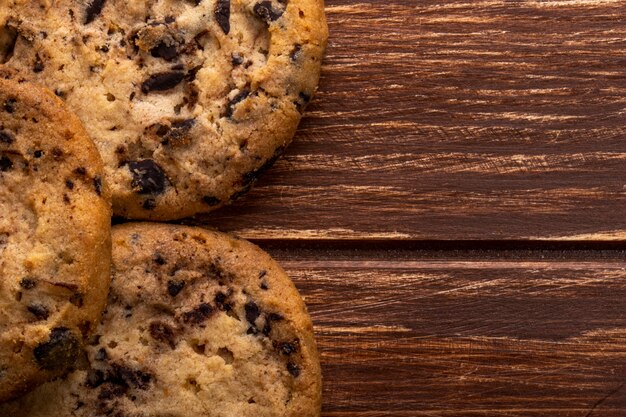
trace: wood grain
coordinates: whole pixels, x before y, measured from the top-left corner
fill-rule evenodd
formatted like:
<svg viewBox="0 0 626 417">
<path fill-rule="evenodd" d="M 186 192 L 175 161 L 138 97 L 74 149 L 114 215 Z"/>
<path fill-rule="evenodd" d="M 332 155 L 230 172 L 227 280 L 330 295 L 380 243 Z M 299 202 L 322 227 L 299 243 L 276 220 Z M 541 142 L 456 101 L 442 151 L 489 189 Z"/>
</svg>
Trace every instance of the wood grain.
<svg viewBox="0 0 626 417">
<path fill-rule="evenodd" d="M 616 0 L 504 1 L 403 0 L 383 1 L 327 0 L 327 8 L 331 37 L 319 93 L 309 109 L 294 144 L 247 198 L 210 217 L 198 220 L 255 239 L 474 239 L 543 239 L 564 240 L 626 239 L 626 56 L 625 2 Z"/>
<path fill-rule="evenodd" d="M 490 255 L 472 259 L 461 257 L 448 259 L 398 254 L 395 259 L 388 254 L 374 256 L 307 252 L 304 256 L 290 250 L 273 252 L 294 279 L 304 295 L 314 319 L 324 372 L 324 417 L 363 416 L 626 416 L 626 264 L 622 255 L 599 261 L 580 254 L 572 257 L 531 256 L 526 260 Z"/>
</svg>

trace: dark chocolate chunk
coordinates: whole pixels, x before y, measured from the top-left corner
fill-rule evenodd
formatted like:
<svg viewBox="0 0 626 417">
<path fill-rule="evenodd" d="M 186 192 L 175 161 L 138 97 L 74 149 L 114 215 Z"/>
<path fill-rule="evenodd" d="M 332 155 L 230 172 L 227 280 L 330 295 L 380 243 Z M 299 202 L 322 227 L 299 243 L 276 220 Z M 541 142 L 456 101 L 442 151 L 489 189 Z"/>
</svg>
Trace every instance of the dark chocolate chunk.
<svg viewBox="0 0 626 417">
<path fill-rule="evenodd" d="M 1 157 L 0 158 L 0 172 L 4 172 L 8 171 L 13 168 L 13 162 L 8 157 L 4 156 L 3 156 Z"/>
<path fill-rule="evenodd" d="M 303 47 L 299 44 L 295 44 L 294 47 L 290 53 L 290 58 L 292 62 L 298 61 L 297 60 L 300 52 L 302 48 Z"/>
<path fill-rule="evenodd" d="M 243 57 L 236 53 L 231 56 L 231 64 L 236 67 L 242 64 L 244 60 Z"/>
<path fill-rule="evenodd" d="M 125 366 L 117 364 L 113 364 L 111 369 L 105 377 L 106 382 L 122 386 L 137 388 L 144 390 L 148 388 L 152 378 L 151 374 L 138 370 L 134 370 Z"/>
<path fill-rule="evenodd" d="M 206 303 L 202 303 L 197 307 L 193 310 L 183 313 L 183 322 L 190 324 L 199 324 L 206 320 L 214 311 L 213 307 Z"/>
<path fill-rule="evenodd" d="M 300 375 L 301 371 L 300 367 L 294 363 L 293 362 L 289 362 L 288 364 L 287 362 L 287 369 L 290 374 L 294 377 L 298 377 Z"/>
<path fill-rule="evenodd" d="M 144 81 L 141 88 L 142 92 L 146 94 L 152 91 L 163 91 L 171 89 L 175 87 L 184 79 L 185 75 L 185 71 L 171 71 L 151 75 L 146 81 Z"/>
<path fill-rule="evenodd" d="M 169 44 L 163 41 L 149 51 L 153 57 L 165 59 L 167 61 L 171 61 L 177 58 L 178 54 L 177 46 L 174 44 Z"/>
<path fill-rule="evenodd" d="M 36 281 L 33 279 L 26 277 L 20 281 L 20 286 L 25 289 L 31 289 L 35 287 L 36 285 Z"/>
<path fill-rule="evenodd" d="M 33 302 L 29 304 L 27 308 L 29 312 L 33 314 L 38 320 L 44 320 L 48 318 L 49 316 L 49 312 L 47 308 L 43 305 L 38 303 Z"/>
<path fill-rule="evenodd" d="M 73 190 L 74 188 L 74 182 L 72 180 L 68 179 L 65 182 L 66 188 L 70 189 L 68 190 Z"/>
<path fill-rule="evenodd" d="M 234 110 L 234 106 L 239 103 L 246 99 L 250 94 L 250 90 L 245 89 L 237 94 L 232 100 L 228 103 L 227 108 L 224 114 L 225 117 L 231 118 L 233 114 Z"/>
<path fill-rule="evenodd" d="M 36 54 L 35 62 L 33 66 L 33 72 L 35 73 L 39 73 L 43 71 L 45 67 L 44 66 L 43 62 L 38 54 Z"/>
<path fill-rule="evenodd" d="M 99 176 L 95 176 L 93 180 L 94 189 L 97 195 L 100 196 L 102 195 L 102 178 Z"/>
<path fill-rule="evenodd" d="M 209 206 L 215 206 L 221 203 L 220 202 L 219 198 L 212 196 L 204 196 L 202 199 L 203 203 L 207 204 Z"/>
<path fill-rule="evenodd" d="M 230 0 L 217 0 L 215 7 L 215 17 L 218 24 L 224 33 L 224 34 L 228 34 L 230 30 Z"/>
<path fill-rule="evenodd" d="M 77 307 L 82 307 L 84 299 L 82 294 L 78 292 L 77 292 L 73 294 L 72 295 L 69 299 L 70 302 Z"/>
<path fill-rule="evenodd" d="M 264 0 L 266 1 L 261 1 L 254 5 L 253 10 L 256 15 L 267 22 L 271 22 L 276 20 L 282 16 L 285 10 L 275 10 L 272 6 L 272 2 L 268 0 Z"/>
<path fill-rule="evenodd" d="M 13 98 L 9 98 L 4 104 L 3 107 L 5 111 L 9 113 L 13 113 L 15 111 L 15 107 L 17 102 L 17 100 Z"/>
<path fill-rule="evenodd" d="M 105 0 L 92 0 L 87 6 L 86 10 L 85 19 L 85 24 L 89 24 L 98 16 L 99 16 L 104 6 Z"/>
<path fill-rule="evenodd" d="M 269 337 L 269 336 L 271 332 L 271 325 L 270 321 L 266 321 L 264 326 L 262 330 L 262 332 L 264 335 Z"/>
<path fill-rule="evenodd" d="M 86 172 L 86 168 L 82 167 L 75 168 L 73 172 L 77 175 L 86 175 L 87 171 Z"/>
<path fill-rule="evenodd" d="M 161 254 L 157 253 L 154 257 L 153 259 L 156 264 L 161 266 L 166 264 L 166 260 L 165 259 Z M 168 292 L 169 290 L 169 282 L 168 284 Z M 174 294 L 175 296 L 178 292 L 175 294 Z"/>
<path fill-rule="evenodd" d="M 80 352 L 80 343 L 73 333 L 69 329 L 62 327 L 52 329 L 48 341 L 39 344 L 33 351 L 34 357 L 39 366 L 46 370 L 62 370 L 71 367 L 76 361 Z"/>
<path fill-rule="evenodd" d="M 170 128 L 162 135 L 161 143 L 164 145 L 176 146 L 185 144 L 189 143 L 189 137 L 188 132 L 192 129 L 196 122 L 196 119 L 184 119 L 186 120 L 177 121 L 172 123 Z M 156 134 L 162 133 L 162 130 L 158 130 Z"/>
<path fill-rule="evenodd" d="M 117 385 L 107 384 L 102 387 L 98 396 L 98 399 L 103 400 L 110 400 L 116 397 L 119 397 L 124 395 L 127 389 L 127 385 Z"/>
<path fill-rule="evenodd" d="M 185 285 L 185 281 L 173 280 L 169 280 L 167 286 L 168 292 L 170 296 L 174 297 L 178 295 L 183 289 Z"/>
<path fill-rule="evenodd" d="M 251 301 L 250 301 L 245 304 L 245 310 L 246 318 L 249 323 L 254 326 L 255 324 L 256 319 L 260 316 L 260 310 L 258 306 L 255 302 Z"/>
<path fill-rule="evenodd" d="M 150 323 L 149 330 L 151 337 L 155 340 L 161 342 L 167 343 L 171 349 L 175 349 L 176 346 L 175 333 L 173 328 L 162 322 L 153 321 L 155 322 Z"/>
<path fill-rule="evenodd" d="M 274 342 L 274 346 L 278 351 L 284 355 L 289 356 L 295 353 L 299 350 L 299 340 L 295 339 L 297 340 L 295 340 L 291 342 Z"/>
<path fill-rule="evenodd" d="M 0 143 L 8 144 L 12 144 L 13 143 L 15 139 L 13 135 L 10 133 L 6 131 L 0 131 Z"/>
<path fill-rule="evenodd" d="M 268 320 L 273 321 L 280 321 L 284 320 L 284 317 L 281 315 L 277 313 L 270 313 L 267 317 Z"/>
<path fill-rule="evenodd" d="M 298 111 L 302 113 L 304 110 L 306 106 L 310 101 L 311 100 L 311 96 L 310 95 L 300 91 L 297 101 L 294 102 Z"/>
<path fill-rule="evenodd" d="M 38 159 L 42 157 L 43 155 L 43 151 L 39 150 L 35 150 L 37 151 L 34 151 L 33 156 Z"/>
<path fill-rule="evenodd" d="M 133 178 L 131 184 L 138 194 L 159 194 L 164 192 L 166 184 L 166 178 L 162 169 L 152 159 L 145 159 L 147 160 L 134 161 L 129 163 L 128 166 Z"/>
<path fill-rule="evenodd" d="M 99 349 L 95 356 L 95 360 L 98 361 L 105 361 L 108 359 L 108 355 L 106 349 L 103 347 Z"/>
<path fill-rule="evenodd" d="M 245 194 L 264 172 L 268 170 L 275 163 L 285 150 L 285 146 L 280 146 L 274 153 L 272 157 L 268 160 L 260 167 L 254 170 L 243 175 L 241 183 L 243 189 L 236 193 L 231 196 L 231 200 L 235 199 L 244 194 Z"/>
<path fill-rule="evenodd" d="M 142 205 L 143 209 L 148 210 L 153 210 L 156 208 L 156 204 L 157 205 L 155 200 L 151 198 L 149 198 L 145 200 Z"/>
<path fill-rule="evenodd" d="M 85 383 L 88 387 L 92 388 L 96 388 L 100 386 L 104 381 L 104 374 L 102 371 L 94 369 L 89 369 Z"/>
</svg>

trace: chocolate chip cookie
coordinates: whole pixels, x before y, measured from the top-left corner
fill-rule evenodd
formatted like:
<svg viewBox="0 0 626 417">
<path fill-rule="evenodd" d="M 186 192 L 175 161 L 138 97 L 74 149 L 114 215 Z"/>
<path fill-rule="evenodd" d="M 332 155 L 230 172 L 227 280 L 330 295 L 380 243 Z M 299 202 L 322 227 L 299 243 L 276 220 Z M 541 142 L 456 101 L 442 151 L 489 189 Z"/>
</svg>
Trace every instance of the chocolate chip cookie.
<svg viewBox="0 0 626 417">
<path fill-rule="evenodd" d="M 17 401 L 0 406 L 0 415 L 19 417 L 166 416 L 171 417 L 311 417 L 320 415 L 320 371 L 310 318 L 296 289 L 283 270 L 265 253 L 250 243 L 226 235 L 197 228 L 148 223 L 117 226 L 113 228 L 113 278 L 108 307 L 91 345 L 87 347 L 88 365 L 61 380 L 46 384 Z"/>
<path fill-rule="evenodd" d="M 36 385 L 59 375 L 76 364 L 83 338 L 98 324 L 106 300 L 110 277 L 110 192 L 103 182 L 104 168 L 97 150 L 86 134 L 80 122 L 53 93 L 28 83 L 11 72 L 0 68 L 0 359 L 0 400 L 6 400 Z"/>
<path fill-rule="evenodd" d="M 282 153 L 291 140 L 304 110 L 316 90 L 327 33 L 322 0 L 153 0 L 143 1 L 101 0 L 5 0 L 0 7 L 0 61 L 48 86 L 78 114 L 101 152 L 112 191 L 114 214 L 137 219 L 172 220 L 215 209 L 243 195 Z"/>
</svg>

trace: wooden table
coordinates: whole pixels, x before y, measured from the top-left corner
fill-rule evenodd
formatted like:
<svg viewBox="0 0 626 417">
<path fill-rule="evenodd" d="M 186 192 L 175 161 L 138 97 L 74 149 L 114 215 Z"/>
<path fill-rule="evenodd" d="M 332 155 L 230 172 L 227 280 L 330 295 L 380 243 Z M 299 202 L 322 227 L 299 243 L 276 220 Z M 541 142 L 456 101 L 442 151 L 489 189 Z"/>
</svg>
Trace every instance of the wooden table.
<svg viewBox="0 0 626 417">
<path fill-rule="evenodd" d="M 305 296 L 315 323 L 325 378 L 323 416 L 626 416 L 626 1 L 614 0 L 434 0 L 327 0 L 331 36 L 320 89 L 290 150 L 242 201 L 198 222 L 235 232 L 260 244 L 283 264 Z"/>
</svg>

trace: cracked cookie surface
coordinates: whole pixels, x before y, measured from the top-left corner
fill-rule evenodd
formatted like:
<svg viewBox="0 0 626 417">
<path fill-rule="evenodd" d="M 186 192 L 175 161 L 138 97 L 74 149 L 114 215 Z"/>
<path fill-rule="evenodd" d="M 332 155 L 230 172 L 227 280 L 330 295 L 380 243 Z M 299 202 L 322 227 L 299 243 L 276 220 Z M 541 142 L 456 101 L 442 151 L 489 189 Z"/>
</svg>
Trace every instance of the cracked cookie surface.
<svg viewBox="0 0 626 417">
<path fill-rule="evenodd" d="M 100 156 L 76 116 L 67 111 L 63 103 L 49 91 L 25 82 L 11 71 L 0 68 L 0 347 L 0 400 L 11 398 L 36 385 L 59 375 L 75 365 L 84 338 L 98 322 L 106 300 L 110 276 L 110 192 L 102 181 L 104 170 Z"/>
<path fill-rule="evenodd" d="M 265 253 L 251 243 L 223 234 L 196 228 L 159 224 L 131 224 L 113 227 L 113 277 L 108 307 L 91 345 L 87 347 L 88 366 L 71 374 L 67 379 L 48 383 L 17 401 L 0 406 L 0 414 L 21 417 L 163 416 L 174 417 L 315 417 L 320 415 L 321 377 L 311 322 L 303 302 L 293 284 L 282 269 Z"/>
<path fill-rule="evenodd" d="M 112 191 L 114 214 L 137 219 L 171 220 L 213 210 L 243 195 L 257 179 L 281 154 L 292 139 L 303 111 L 316 89 L 327 33 L 322 0 L 146 0 L 129 2 L 120 0 L 34 0 L 6 0 L 0 8 L 0 61 L 55 91 L 79 116 L 101 152 Z"/>
</svg>

